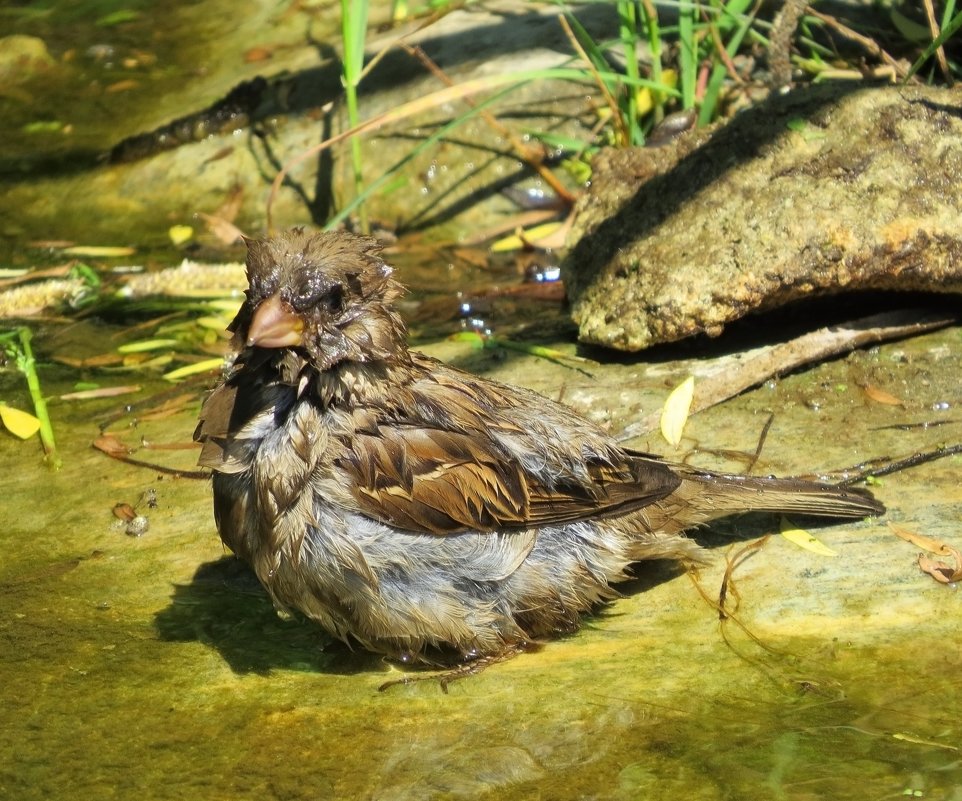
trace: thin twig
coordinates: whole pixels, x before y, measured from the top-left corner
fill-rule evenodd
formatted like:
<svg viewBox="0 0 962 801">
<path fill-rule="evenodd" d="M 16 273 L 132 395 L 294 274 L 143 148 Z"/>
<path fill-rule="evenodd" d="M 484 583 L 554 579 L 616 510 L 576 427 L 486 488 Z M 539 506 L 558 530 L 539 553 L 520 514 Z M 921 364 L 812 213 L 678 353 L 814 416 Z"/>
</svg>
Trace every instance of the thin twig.
<svg viewBox="0 0 962 801">
<path fill-rule="evenodd" d="M 931 0 L 923 0 L 922 4 L 925 11 L 930 33 L 932 37 L 933 41 L 939 37 L 941 33 L 935 14 L 934 8 Z M 949 86 L 952 86 L 953 80 L 950 68 L 949 68 L 943 46 L 939 46 L 936 50 L 935 53 L 939 66 Z"/>
<path fill-rule="evenodd" d="M 784 0 L 783 4 L 775 16 L 769 38 L 768 59 L 771 71 L 771 78 L 770 82 L 773 88 L 778 88 L 790 85 L 792 76 L 791 57 L 792 44 L 798 24 L 806 9 L 806 3 L 802 0 Z"/>
<path fill-rule="evenodd" d="M 446 88 L 401 105 L 369 119 L 354 127 L 339 133 L 303 151 L 283 165 L 273 180 L 267 203 L 266 214 L 268 229 L 272 230 L 272 209 L 276 196 L 290 171 L 308 159 L 353 136 L 376 130 L 388 124 L 398 122 L 430 108 L 440 106 L 446 103 L 461 100 L 475 93 L 489 90 L 511 83 L 521 84 L 539 77 L 560 77 L 570 79 L 584 79 L 577 71 L 553 68 L 544 70 L 536 70 L 519 79 L 513 74 L 500 74 L 469 80 L 455 86 Z"/>
<path fill-rule="evenodd" d="M 766 348 L 761 352 L 733 366 L 730 359 L 721 359 L 716 371 L 697 381 L 690 414 L 705 410 L 764 382 L 772 377 L 784 374 L 810 363 L 824 360 L 869 344 L 916 335 L 950 325 L 956 317 L 919 309 L 879 314 L 811 332 L 788 342 Z M 660 410 L 638 422 L 628 425 L 616 439 L 622 441 L 645 434 L 659 428 Z"/>
<path fill-rule="evenodd" d="M 619 105 L 586 52 L 581 45 L 564 15 L 559 15 L 558 19 L 573 48 L 584 62 L 587 69 L 591 74 L 609 106 L 613 123 L 618 130 L 620 139 L 626 145 L 630 144 L 630 138 L 627 126 L 621 115 Z"/>
<path fill-rule="evenodd" d="M 898 472 L 946 457 L 962 453 L 962 443 L 951 446 L 941 446 L 931 451 L 917 453 L 910 456 L 895 460 L 883 459 L 875 459 L 868 463 L 864 463 L 840 472 L 848 474 L 846 478 L 838 482 L 838 486 L 848 486 L 864 480 L 869 477 L 879 477 Z M 876 466 L 881 462 L 887 462 L 881 466 Z"/>
<path fill-rule="evenodd" d="M 530 147 L 512 130 L 500 122 L 490 111 L 482 110 L 479 114 L 485 122 L 508 141 L 516 155 L 536 171 L 558 196 L 569 206 L 574 204 L 575 198 L 554 174 L 544 163 L 544 150 Z M 454 87 L 455 83 L 423 50 L 419 45 L 411 46 L 401 41 L 400 46 L 423 64 L 425 68 L 448 87 Z M 472 108 L 477 105 L 467 96 L 461 101 Z"/>
<path fill-rule="evenodd" d="M 806 8 L 805 13 L 818 19 L 844 37 L 859 44 L 871 54 L 879 58 L 891 67 L 899 78 L 904 79 L 907 73 L 905 68 L 877 44 L 874 40 L 859 33 L 839 22 L 836 18 L 818 11 L 810 5 Z"/>
<path fill-rule="evenodd" d="M 756 449 L 745 471 L 746 474 L 750 474 L 755 466 L 760 456 L 768 434 L 775 417 L 774 413 L 770 413 L 764 425 L 760 434 Z"/>
<path fill-rule="evenodd" d="M 743 85 L 747 82 L 739 73 L 733 61 L 726 48 L 716 24 L 710 17 L 706 9 L 702 8 L 702 16 L 707 25 L 718 58 L 725 65 L 727 73 L 734 83 L 739 85 Z"/>
</svg>

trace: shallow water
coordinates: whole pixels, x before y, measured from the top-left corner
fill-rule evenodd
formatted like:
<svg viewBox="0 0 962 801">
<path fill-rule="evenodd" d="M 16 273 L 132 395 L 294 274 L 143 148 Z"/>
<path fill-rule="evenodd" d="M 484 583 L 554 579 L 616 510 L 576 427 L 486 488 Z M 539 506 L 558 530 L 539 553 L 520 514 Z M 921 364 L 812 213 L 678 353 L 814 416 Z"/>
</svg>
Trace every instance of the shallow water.
<svg viewBox="0 0 962 801">
<path fill-rule="evenodd" d="M 626 594 L 577 634 L 441 690 L 431 680 L 378 692 L 381 682 L 401 675 L 397 668 L 333 642 L 308 622 L 279 620 L 250 574 L 224 552 L 212 527 L 209 485 L 115 462 L 90 448 L 99 421 L 119 404 L 100 400 L 82 408 L 53 403 L 65 466 L 58 474 L 44 468 L 34 447 L 3 437 L 2 610 L 0 796 L 19 799 L 139 797 L 449 799 L 466 798 L 623 799 L 677 794 L 687 798 L 886 798 L 917 790 L 929 798 L 958 798 L 962 788 L 957 588 L 938 585 L 917 571 L 914 549 L 876 520 L 819 528 L 817 536 L 840 553 L 835 559 L 801 551 L 776 536 L 735 572 L 741 624 L 723 623 L 689 578 L 661 565 L 642 567 Z M 927 409 L 937 399 L 958 405 L 958 328 L 818 367 L 691 419 L 687 433 L 701 445 L 751 451 L 767 409 L 777 412 L 758 472 L 793 472 L 844 465 L 892 449 L 903 453 L 950 437 L 871 430 L 894 420 L 952 416 Z M 623 425 L 629 410 L 609 405 L 633 383 L 641 403 L 664 394 L 667 372 L 698 369 L 692 362 L 598 366 L 593 379 L 530 356 L 497 359 L 448 342 L 430 349 L 446 358 L 548 391 L 565 385 L 571 403 Z M 954 539 L 960 505 L 958 460 L 945 460 L 884 479 L 876 492 L 890 505 L 889 519 L 926 535 Z M 696 579 L 710 597 L 716 597 L 727 553 L 776 527 L 765 517 L 718 525 L 698 534 L 716 558 Z M 126 441 L 186 442 L 194 425 L 196 402 L 168 421 L 113 424 Z M 868 373 L 895 389 L 925 386 L 904 410 L 868 403 L 851 382 Z M 127 500 L 150 516 L 150 530 L 137 539 L 117 529 L 110 508 Z M 195 452 L 140 451 L 136 456 L 189 469 Z M 146 490 L 156 491 L 155 510 L 139 502 Z M 6 376 L 3 397 L 17 394 Z M 703 451 L 699 463 L 718 461 Z"/>
<path fill-rule="evenodd" d="M 209 483 L 116 462 L 91 448 L 101 422 L 111 418 L 126 400 L 51 401 L 51 410 L 65 466 L 56 474 L 45 468 L 35 443 L 0 437 L 0 797 L 20 800 L 69 798 L 350 799 L 746 799 L 895 798 L 962 799 L 960 594 L 920 573 L 915 548 L 892 535 L 882 519 L 809 529 L 840 554 L 834 559 L 799 550 L 776 535 L 734 571 L 740 602 L 736 619 L 721 623 L 715 607 L 728 556 L 778 527 L 772 517 L 741 518 L 695 532 L 714 560 L 693 577 L 659 564 L 640 567 L 622 599 L 601 611 L 580 632 L 451 686 L 445 695 L 432 680 L 377 692 L 383 681 L 404 675 L 398 667 L 344 647 L 307 622 L 279 620 L 251 574 L 224 551 L 213 527 Z M 956 328 L 855 354 L 777 381 L 691 419 L 681 448 L 671 452 L 656 434 L 630 444 L 710 467 L 741 470 L 770 412 L 776 417 L 755 473 L 815 473 L 883 455 L 900 456 L 960 441 L 961 330 Z M 574 369 L 531 356 L 437 340 L 458 326 L 455 290 L 484 284 L 481 270 L 458 271 L 431 252 L 400 273 L 419 290 L 405 301 L 426 349 L 465 368 L 536 388 L 617 431 L 659 407 L 671 386 L 703 369 L 711 348 L 701 343 Z M 960 459 L 956 456 L 885 478 L 875 488 L 896 524 L 958 545 Z M 45 393 L 54 399 L 81 379 L 144 385 L 134 403 L 170 386 L 153 376 L 79 371 L 51 364 L 51 354 L 91 355 L 112 350 L 132 335 L 89 321 L 41 328 L 36 341 Z M 204 388 L 196 381 L 180 411 L 162 420 L 146 420 L 141 408 L 108 426 L 128 443 L 189 444 Z M 507 299 L 478 313 L 500 333 L 514 316 L 531 335 L 532 308 Z M 126 536 L 110 510 L 119 502 L 130 503 L 150 519 L 142 537 Z M 568 354 L 577 350 L 556 309 L 540 327 L 540 339 Z M 193 470 L 196 450 L 140 450 L 135 458 Z M 0 370 L 0 399 L 26 409 L 28 398 L 18 373 Z M 17 264 L 36 258 L 22 243 L 52 232 L 3 229 Z M 903 400 L 901 407 L 874 402 L 858 385 L 873 385 Z M 903 431 L 888 426 L 921 421 L 947 421 L 945 427 Z M 89 137 L 101 148 L 112 139 L 100 128 Z"/>
</svg>

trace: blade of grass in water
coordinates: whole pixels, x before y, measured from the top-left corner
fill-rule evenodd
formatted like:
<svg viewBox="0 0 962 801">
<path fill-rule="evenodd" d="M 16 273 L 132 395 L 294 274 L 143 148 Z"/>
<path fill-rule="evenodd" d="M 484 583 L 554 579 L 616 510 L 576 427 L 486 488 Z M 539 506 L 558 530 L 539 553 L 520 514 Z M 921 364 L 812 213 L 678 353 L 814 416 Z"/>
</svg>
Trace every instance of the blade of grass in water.
<svg viewBox="0 0 962 801">
<path fill-rule="evenodd" d="M 442 126 L 424 140 L 416 147 L 410 150 L 396 163 L 377 179 L 372 182 L 336 215 L 326 223 L 325 230 L 331 230 L 350 215 L 355 208 L 369 197 L 383 188 L 383 192 L 393 191 L 394 182 L 386 186 L 387 182 L 410 161 L 435 144 L 454 129 L 513 91 L 516 87 L 510 87 L 478 103 L 450 122 Z M 405 180 L 402 178 L 395 178 L 397 182 Z"/>
<path fill-rule="evenodd" d="M 268 204 L 267 220 L 269 229 L 273 229 L 272 212 L 273 202 L 289 171 L 306 160 L 350 137 L 359 135 L 408 118 L 416 114 L 482 91 L 487 91 L 509 85 L 516 87 L 533 80 L 550 79 L 590 82 L 591 78 L 585 71 L 571 68 L 545 68 L 495 75 L 469 80 L 452 87 L 447 87 L 420 99 L 403 104 L 381 115 L 369 119 L 355 127 L 343 132 L 305 150 L 285 164 L 275 177 L 272 183 Z M 646 79 L 631 79 L 626 76 L 610 75 L 604 77 L 614 85 L 621 83 L 636 87 L 647 87 L 664 95 L 674 97 L 681 96 L 678 91 Z"/>
<path fill-rule="evenodd" d="M 37 372 L 35 359 L 31 343 L 32 335 L 28 328 L 22 327 L 16 330 L 16 342 L 11 341 L 11 346 L 14 351 L 18 369 L 24 374 L 34 408 L 35 415 L 40 422 L 39 434 L 47 463 L 56 471 L 63 465 L 58 453 L 51 422 Z"/>
</svg>

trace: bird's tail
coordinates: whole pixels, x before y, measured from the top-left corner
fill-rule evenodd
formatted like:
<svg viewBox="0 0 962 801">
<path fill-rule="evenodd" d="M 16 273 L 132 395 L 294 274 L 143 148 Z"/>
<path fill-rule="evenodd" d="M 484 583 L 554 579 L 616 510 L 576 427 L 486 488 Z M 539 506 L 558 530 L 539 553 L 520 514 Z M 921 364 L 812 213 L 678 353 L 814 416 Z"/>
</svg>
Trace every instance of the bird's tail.
<svg viewBox="0 0 962 801">
<path fill-rule="evenodd" d="M 884 514 L 886 508 L 867 490 L 799 479 L 764 478 L 713 473 L 679 465 L 672 465 L 682 482 L 688 502 L 702 513 L 705 521 L 733 513 L 758 511 L 794 513 L 844 518 L 859 518 Z"/>
</svg>

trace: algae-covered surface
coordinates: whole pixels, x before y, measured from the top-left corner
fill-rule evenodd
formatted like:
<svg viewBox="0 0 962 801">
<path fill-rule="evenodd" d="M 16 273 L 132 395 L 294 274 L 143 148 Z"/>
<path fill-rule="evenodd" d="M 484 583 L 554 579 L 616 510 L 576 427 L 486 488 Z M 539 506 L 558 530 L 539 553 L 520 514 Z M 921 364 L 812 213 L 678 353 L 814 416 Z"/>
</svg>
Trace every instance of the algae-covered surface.
<svg viewBox="0 0 962 801">
<path fill-rule="evenodd" d="M 872 488 L 890 509 L 885 519 L 807 528 L 838 555 L 820 556 L 774 535 L 742 560 L 738 551 L 779 529 L 772 516 L 742 517 L 695 532 L 714 560 L 692 577 L 664 564 L 642 565 L 621 599 L 598 613 L 580 632 L 450 686 L 447 695 L 432 680 L 377 691 L 382 682 L 404 676 L 400 668 L 339 644 L 306 620 L 280 620 L 250 573 L 223 549 L 214 530 L 209 482 L 113 460 L 91 447 L 104 423 L 147 463 L 193 471 L 197 453 L 190 442 L 204 387 L 187 381 L 176 412 L 158 420 L 146 400 L 170 386 L 142 375 L 57 367 L 52 355 L 95 356 L 154 329 L 119 333 L 90 319 L 37 329 L 34 343 L 64 465 L 58 473 L 46 468 L 36 445 L 0 432 L 0 794 L 2 799 L 337 799 L 683 799 L 961 798 L 959 592 L 921 573 L 915 547 L 893 535 L 886 522 L 957 545 L 961 508 L 958 456 L 886 477 Z M 210 3 L 189 3 L 158 28 L 152 17 L 167 7 L 92 1 L 78 4 L 67 29 L 59 15 L 68 4 L 22 4 L 0 12 L 17 32 L 43 38 L 60 63 L 49 98 L 35 84 L 4 94 L 8 140 L 4 174 L 65 182 L 0 226 L 3 246 L 25 267 L 37 261 L 22 243 L 84 233 L 83 243 L 112 244 L 117 231 L 148 246 L 109 172 L 91 170 L 92 159 L 120 138 L 214 101 L 238 81 L 274 71 L 242 58 L 250 49 L 304 39 L 305 24 L 283 4 L 257 3 L 258 14 L 212 13 Z M 657 434 L 629 444 L 714 468 L 744 470 L 770 414 L 775 414 L 755 474 L 825 472 L 876 457 L 898 457 L 960 441 L 961 331 L 954 328 L 851 355 L 771 383 L 690 419 L 680 448 L 671 451 Z M 468 343 L 428 342 L 426 350 L 470 370 L 533 387 L 616 431 L 658 409 L 672 386 L 707 367 L 704 342 L 612 362 L 610 353 L 578 370 L 514 351 L 473 350 Z M 143 385 L 128 398 L 62 402 L 79 379 Z M 0 400 L 23 409 L 30 405 L 21 377 L 10 364 L 0 372 Z M 127 503 L 150 520 L 142 537 L 129 536 L 111 510 Z M 541 328 L 543 343 L 574 354 L 574 333 L 553 323 Z M 720 622 L 716 603 L 729 560 L 736 560 L 725 606 L 733 615 Z M 222 41 L 239 28 L 230 58 L 201 41 L 212 27 Z M 99 176 L 111 213 L 91 215 L 91 182 Z M 319 24 L 334 19 L 324 4 L 294 3 Z M 415 294 L 404 301 L 426 327 L 437 324 Z M 211 141 L 191 169 L 202 172 L 222 143 Z M 83 192 L 83 219 L 64 211 L 66 198 Z M 414 284 L 456 284 L 440 260 L 438 274 Z M 159 230 L 178 220 L 151 206 Z M 153 99 L 136 94 L 150 85 L 164 90 Z"/>
<path fill-rule="evenodd" d="M 383 681 L 403 675 L 398 668 L 332 641 L 307 621 L 278 619 L 250 574 L 224 551 L 213 528 L 209 483 L 116 462 L 90 446 L 120 401 L 52 404 L 64 462 L 61 472 L 48 471 L 32 444 L 0 437 L 3 526 L 0 530 L 0 797 L 15 799 L 85 798 L 380 799 L 891 798 L 915 792 L 926 798 L 958 798 L 961 790 L 959 591 L 923 575 L 916 566 L 917 548 L 893 536 L 885 521 L 958 544 L 959 460 L 953 457 L 884 478 L 874 489 L 890 510 L 886 519 L 807 528 L 838 553 L 834 558 L 804 551 L 775 535 L 733 571 L 738 611 L 724 623 L 700 591 L 717 600 L 727 557 L 779 526 L 772 516 L 740 518 L 695 533 L 712 552 L 714 562 L 692 577 L 660 564 L 641 566 L 625 594 L 576 634 L 452 685 L 446 695 L 433 680 L 377 691 Z M 738 471 L 738 454 L 752 453 L 769 412 L 776 414 L 755 473 L 802 473 L 846 466 L 872 457 L 904 455 L 958 440 L 960 329 L 947 330 L 856 354 L 770 384 L 691 419 L 676 457 Z M 701 367 L 697 359 L 591 365 L 589 376 L 535 357 L 471 350 L 462 344 L 438 343 L 427 350 L 476 371 L 536 387 L 617 430 L 662 402 L 670 386 Z M 131 445 L 189 443 L 200 395 L 179 413 L 162 421 L 121 418 L 109 428 Z M 128 502 L 150 518 L 149 531 L 128 537 L 110 512 L 117 502 Z M 135 457 L 190 469 L 195 450 L 140 450 Z M 2 397 L 24 405 L 15 375 L 6 374 Z M 65 375 L 47 369 L 45 390 L 55 396 Z M 939 420 L 944 427 L 904 430 L 887 426 Z M 665 450 L 654 435 L 631 444 Z M 879 403 L 880 389 L 904 404 Z"/>
</svg>

